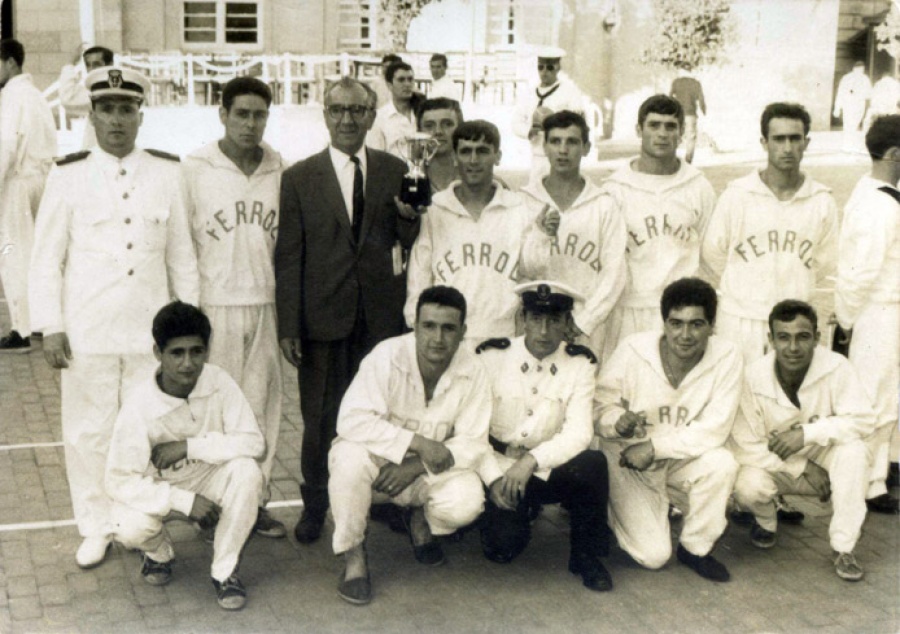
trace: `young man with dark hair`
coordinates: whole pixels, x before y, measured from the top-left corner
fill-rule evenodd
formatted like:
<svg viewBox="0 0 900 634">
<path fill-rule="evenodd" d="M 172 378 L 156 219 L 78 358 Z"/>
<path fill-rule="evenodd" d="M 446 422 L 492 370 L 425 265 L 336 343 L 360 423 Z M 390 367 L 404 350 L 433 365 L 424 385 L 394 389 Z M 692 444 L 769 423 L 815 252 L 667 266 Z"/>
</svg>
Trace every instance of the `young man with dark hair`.
<svg viewBox="0 0 900 634">
<path fill-rule="evenodd" d="M 500 134 L 497 127 L 485 120 L 463 122 L 453 133 L 454 158 L 458 166 L 460 179 L 433 197 L 432 204 L 422 216 L 421 230 L 411 252 L 408 270 L 407 296 L 404 312 L 408 326 L 414 325 L 416 300 L 422 290 L 438 283 L 456 287 L 467 297 L 469 312 L 467 343 L 471 348 L 489 337 L 514 335 L 517 303 L 513 290 L 519 278 L 519 261 L 526 228 L 534 218 L 520 194 L 511 192 L 494 179 L 493 170 L 500 160 Z"/>
<path fill-rule="evenodd" d="M 2 91 L 0 102 L 0 280 L 10 313 L 11 331 L 0 339 L 0 353 L 26 353 L 31 350 L 30 339 L 32 328 L 28 297 L 29 290 L 28 273 L 34 239 L 34 223 L 48 173 L 57 150 L 56 127 L 50 108 L 40 91 L 33 83 L 31 75 L 23 72 L 25 49 L 16 39 L 0 40 L 0 84 Z"/>
<path fill-rule="evenodd" d="M 715 203 L 715 196 L 712 186 L 701 172 L 675 155 L 683 133 L 684 113 L 678 101 L 666 95 L 658 94 L 647 99 L 640 105 L 636 131 L 641 140 L 640 155 L 615 172 L 603 184 L 601 188 L 612 196 L 617 211 L 624 216 L 627 234 L 626 260 L 628 268 L 628 282 L 610 321 L 609 334 L 610 346 L 604 351 L 607 358 L 617 344 L 630 334 L 659 328 L 659 302 L 663 289 L 670 283 L 683 277 L 696 275 L 699 270 L 701 240 Z"/>
<path fill-rule="evenodd" d="M 170 582 L 174 550 L 163 524 L 173 511 L 207 526 L 216 526 L 211 576 L 220 608 L 231 610 L 243 608 L 247 594 L 237 574 L 241 551 L 251 531 L 263 478 L 256 461 L 264 452 L 265 443 L 252 410 L 239 387 L 225 370 L 208 363 L 211 323 L 197 307 L 176 301 L 159 310 L 153 321 L 154 354 L 160 365 L 154 374 L 137 384 L 125 399 L 115 423 L 106 470 L 105 487 L 115 502 L 111 512 L 112 538 L 127 547 L 142 551 L 141 575 L 147 584 L 159 586 Z"/>
<path fill-rule="evenodd" d="M 371 82 L 371 86 L 376 96 L 375 109 L 380 108 L 391 101 L 391 91 L 389 86 L 386 81 L 385 76 L 388 68 L 395 62 L 401 62 L 404 60 L 398 55 L 390 53 L 383 56 L 381 62 L 381 72 L 379 77 Z"/>
<path fill-rule="evenodd" d="M 430 58 L 430 69 L 433 79 L 428 94 L 429 99 L 443 98 L 459 100 L 459 90 L 453 80 L 446 75 L 448 66 L 448 60 L 446 55 L 437 53 Z"/>
<path fill-rule="evenodd" d="M 366 137 L 366 145 L 374 149 L 385 151 L 403 160 L 406 149 L 406 137 L 416 132 L 416 116 L 414 98 L 415 83 L 412 66 L 403 62 L 393 62 L 385 71 L 385 80 L 391 92 L 391 100 L 377 110 L 374 124 Z"/>
<path fill-rule="evenodd" d="M 367 516 L 372 502 L 391 502 L 407 509 L 406 522 L 415 558 L 421 564 L 433 566 L 444 563 L 444 554 L 434 535 L 447 535 L 475 520 L 482 511 L 484 497 L 481 483 L 474 470 L 488 450 L 487 433 L 491 409 L 490 387 L 481 364 L 460 344 L 466 331 L 466 302 L 459 290 L 438 285 L 423 291 L 417 298 L 414 332 L 383 341 L 364 359 L 341 404 L 337 427 L 338 435 L 329 453 L 329 491 L 335 524 L 333 546 L 335 554 L 344 556 L 345 570 L 338 587 L 339 596 L 350 603 L 365 604 L 371 600 L 371 585 L 365 547 Z"/>
<path fill-rule="evenodd" d="M 530 209 L 538 222 L 529 229 L 523 253 L 523 261 L 537 276 L 567 284 L 580 293 L 585 299 L 575 311 L 569 339 L 587 345 L 599 358 L 606 344 L 607 320 L 627 283 L 625 223 L 612 198 L 580 173 L 581 160 L 589 151 L 588 127 L 582 115 L 566 110 L 548 116 L 543 122 L 544 136 L 544 150 L 550 165 L 550 173 L 538 182 L 530 183 L 523 188 Z"/>
<path fill-rule="evenodd" d="M 237 77 L 225 84 L 218 115 L 224 129 L 224 137 L 188 155 L 182 167 L 187 194 L 187 209 L 194 243 L 197 249 L 200 278 L 200 306 L 210 316 L 215 334 L 209 349 L 211 362 L 227 371 L 240 386 L 251 405 L 266 442 L 266 449 L 260 465 L 266 483 L 261 492 L 256 533 L 270 537 L 286 536 L 285 527 L 265 511 L 281 418 L 282 380 L 275 307 L 275 279 L 273 259 L 278 227 L 280 182 L 284 164 L 279 154 L 263 141 L 272 97 L 268 86 L 254 77 Z"/>
<path fill-rule="evenodd" d="M 179 157 L 154 150 L 140 150 L 134 146 L 142 119 L 141 105 L 150 88 L 150 81 L 136 70 L 105 66 L 92 71 L 86 79 L 92 98 L 92 120 L 97 134 L 98 148 L 61 158 L 50 172 L 38 214 L 30 276 L 33 327 L 43 333 L 43 354 L 50 367 L 61 370 L 61 415 L 67 474 L 78 530 L 84 539 L 75 557 L 81 568 L 92 568 L 103 561 L 110 539 L 109 511 L 112 503 L 103 486 L 103 471 L 116 416 L 123 396 L 153 367 L 151 317 L 173 297 L 196 304 L 199 291 L 197 263 L 184 201 Z"/>
<path fill-rule="evenodd" d="M 900 374 L 900 191 L 896 188 L 900 174 L 900 114 L 876 118 L 865 137 L 872 161 L 871 173 L 861 178 L 846 205 L 841 230 L 835 294 L 836 321 L 849 337 L 849 360 L 866 379 L 862 386 L 874 405 L 877 417 L 875 431 L 867 440 L 873 458 L 866 504 L 871 512 L 900 514 L 900 502 L 888 493 L 885 482 L 890 462 L 897 462 L 896 450 L 890 457 L 891 434 L 897 435 Z"/>
<path fill-rule="evenodd" d="M 801 171 L 801 162 L 809 141 L 810 116 L 802 105 L 788 103 L 773 103 L 766 107 L 761 118 L 761 144 L 768 154 L 768 166 L 731 182 L 720 197 L 703 241 L 702 256 L 706 275 L 717 284 L 721 299 L 721 312 L 717 327 L 717 333 L 739 345 L 748 364 L 767 352 L 767 315 L 774 304 L 786 297 L 809 301 L 820 282 L 833 273 L 837 256 L 837 207 L 829 189 Z"/>
<path fill-rule="evenodd" d="M 608 492 L 606 459 L 601 452 L 588 449 L 593 434 L 592 415 L 596 359 L 585 346 L 563 344 L 572 323 L 573 304 L 584 299 L 567 285 L 542 280 L 517 286 L 524 313 L 524 336 L 489 340 L 476 348 L 485 365 L 494 396 L 489 439 L 494 450 L 486 455 L 478 472 L 490 492 L 482 525 L 482 548 L 485 556 L 496 563 L 509 563 L 523 551 L 530 540 L 530 509 L 536 505 L 562 502 L 571 515 L 569 571 L 582 577 L 584 586 L 595 591 L 612 590 L 612 579 L 600 560 L 608 554 L 607 504 Z"/>
<path fill-rule="evenodd" d="M 678 560 L 706 579 L 722 582 L 731 578 L 726 568 L 710 554 L 727 526 L 725 511 L 739 466 L 724 445 L 731 431 L 740 396 L 743 361 L 735 345 L 712 334 L 716 320 L 717 300 L 714 288 L 698 278 L 683 278 L 668 285 L 662 295 L 663 334 L 655 331 L 634 334 L 623 341 L 601 372 L 595 397 L 595 426 L 609 469 L 610 493 L 610 523 L 620 546 L 642 566 L 652 569 L 663 567 L 671 555 L 669 509 L 671 492 L 679 493 L 674 502 L 685 514 L 677 554 Z"/>
<path fill-rule="evenodd" d="M 855 370 L 846 359 L 818 344 L 820 335 L 815 311 L 809 304 L 795 300 L 785 300 L 775 305 L 768 318 L 771 352 L 747 367 L 740 408 L 729 445 L 741 465 L 734 491 L 735 500 L 755 516 L 749 537 L 755 546 L 766 549 L 776 545 L 777 518 L 775 497 L 779 494 L 815 495 L 824 502 L 831 498 L 834 512 L 829 531 L 831 546 L 837 554 L 835 569 L 839 577 L 849 581 L 861 580 L 863 573 L 853 554 L 866 513 L 864 501 L 869 469 L 867 450 L 863 440 L 874 428 L 875 415 Z"/>
<path fill-rule="evenodd" d="M 433 194 L 445 189 L 458 178 L 458 172 L 454 157 L 452 141 L 453 134 L 457 127 L 465 121 L 459 102 L 453 99 L 443 98 L 428 98 L 418 108 L 416 114 L 418 131 L 430 134 L 439 144 L 432 159 L 426 166 L 426 171 L 432 187 Z"/>
</svg>

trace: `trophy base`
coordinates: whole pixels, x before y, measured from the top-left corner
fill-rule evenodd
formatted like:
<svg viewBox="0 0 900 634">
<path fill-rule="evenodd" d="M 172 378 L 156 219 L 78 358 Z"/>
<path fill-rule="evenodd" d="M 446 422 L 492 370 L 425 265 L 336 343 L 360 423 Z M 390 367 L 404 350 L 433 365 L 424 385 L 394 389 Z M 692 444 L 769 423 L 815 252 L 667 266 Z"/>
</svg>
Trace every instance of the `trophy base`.
<svg viewBox="0 0 900 634">
<path fill-rule="evenodd" d="M 404 203 L 412 206 L 413 208 L 426 207 L 431 204 L 431 186 L 428 177 L 419 177 L 403 176 L 400 200 Z"/>
</svg>

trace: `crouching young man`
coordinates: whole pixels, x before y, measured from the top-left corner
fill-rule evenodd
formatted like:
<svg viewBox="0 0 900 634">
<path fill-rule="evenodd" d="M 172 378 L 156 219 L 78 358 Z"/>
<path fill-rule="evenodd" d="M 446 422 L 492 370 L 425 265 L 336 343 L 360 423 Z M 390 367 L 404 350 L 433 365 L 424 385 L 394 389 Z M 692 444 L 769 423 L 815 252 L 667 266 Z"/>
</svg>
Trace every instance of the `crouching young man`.
<svg viewBox="0 0 900 634">
<path fill-rule="evenodd" d="M 112 513 L 113 538 L 127 547 L 143 551 L 142 576 L 151 586 L 169 583 L 174 552 L 163 523 L 175 511 L 206 526 L 216 524 L 211 574 L 220 607 L 230 610 L 243 608 L 247 594 L 236 574 L 240 553 L 256 521 L 257 506 L 263 479 L 256 460 L 263 453 L 265 444 L 249 403 L 234 380 L 221 368 L 206 363 L 211 330 L 209 319 L 195 306 L 175 301 L 162 308 L 153 320 L 154 353 L 161 366 L 128 395 L 117 417 L 106 469 L 106 489 L 115 502 Z"/>
<path fill-rule="evenodd" d="M 383 341 L 364 359 L 341 404 L 337 422 L 337 437 L 329 454 L 329 493 L 335 526 L 333 552 L 344 556 L 345 571 L 337 589 L 340 598 L 357 605 L 371 601 L 371 586 L 365 550 L 366 521 L 373 501 L 407 507 L 406 521 L 416 561 L 430 566 L 444 563 L 444 554 L 434 535 L 446 535 L 474 521 L 485 507 L 481 480 L 474 471 L 488 450 L 487 435 L 491 412 L 490 387 L 481 364 L 460 344 L 465 334 L 466 302 L 460 291 L 443 285 L 425 289 L 418 298 L 414 332 Z"/>
<path fill-rule="evenodd" d="M 478 472 L 490 490 L 482 533 L 482 549 L 487 558 L 498 563 L 508 563 L 522 552 L 530 540 L 529 508 L 535 505 L 562 502 L 571 513 L 569 571 L 581 575 L 585 587 L 595 591 L 612 590 L 612 580 L 600 559 L 608 554 L 607 502 L 608 490 L 606 459 L 601 452 L 588 449 L 593 434 L 592 407 L 596 359 L 588 347 L 562 343 L 571 326 L 574 300 L 584 299 L 568 286 L 546 282 L 533 282 L 516 287 L 522 299 L 525 335 L 514 339 L 492 339 L 478 346 L 493 387 L 494 405 L 490 428 L 490 442 L 495 451 L 486 455 Z"/>
<path fill-rule="evenodd" d="M 819 337 L 816 312 L 809 304 L 796 300 L 785 300 L 775 305 L 769 316 L 769 340 L 772 352 L 747 367 L 741 404 L 732 435 L 731 445 L 741 465 L 734 491 L 736 501 L 756 517 L 750 533 L 752 543 L 759 548 L 772 548 L 776 542 L 777 519 L 774 499 L 777 494 L 815 495 L 824 501 L 832 497 L 833 515 L 829 528 L 830 542 L 836 554 L 835 569 L 838 576 L 849 581 L 861 580 L 863 573 L 853 554 L 866 514 L 865 496 L 868 484 L 869 457 L 863 439 L 874 430 L 875 413 L 854 368 L 844 357 L 818 345 Z"/>
</svg>

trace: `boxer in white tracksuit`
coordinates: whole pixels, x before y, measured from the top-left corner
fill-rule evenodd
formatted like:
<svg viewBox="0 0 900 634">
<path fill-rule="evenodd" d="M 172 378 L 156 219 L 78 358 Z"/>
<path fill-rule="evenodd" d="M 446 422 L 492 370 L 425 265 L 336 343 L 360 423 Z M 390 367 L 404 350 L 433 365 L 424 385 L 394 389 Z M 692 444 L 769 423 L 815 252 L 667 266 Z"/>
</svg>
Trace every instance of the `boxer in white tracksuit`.
<svg viewBox="0 0 900 634">
<path fill-rule="evenodd" d="M 769 154 L 767 167 L 732 181 L 720 197 L 706 231 L 702 247 L 703 272 L 718 288 L 721 306 L 716 333 L 736 343 L 741 349 L 748 364 L 767 353 L 768 312 L 778 301 L 789 298 L 809 301 L 824 279 L 833 273 L 837 256 L 837 207 L 830 190 L 800 171 L 800 163 L 808 141 L 808 113 L 797 104 L 770 104 L 763 115 L 763 143 Z M 780 198 L 764 178 L 785 192 Z"/>
<path fill-rule="evenodd" d="M 265 129 L 264 114 L 268 114 L 268 103 L 256 91 L 269 95 L 267 86 L 255 79 L 240 78 L 226 84 L 220 116 L 226 128 L 226 137 L 191 153 L 183 163 L 188 212 L 200 270 L 200 306 L 211 319 L 213 334 L 210 346 L 210 362 L 224 368 L 238 383 L 252 407 L 266 441 L 266 449 L 260 464 L 266 483 L 259 507 L 265 506 L 280 426 L 282 403 L 281 357 L 277 337 L 273 257 L 278 228 L 280 182 L 284 164 L 279 154 L 260 140 Z M 222 146 L 237 153 L 244 149 L 241 143 L 248 147 L 251 155 L 256 154 L 259 162 L 249 176 L 223 151 Z M 246 113 L 256 114 L 261 121 L 250 121 L 253 117 Z M 251 137 L 245 142 L 241 134 Z"/>
<path fill-rule="evenodd" d="M 724 444 L 730 432 L 739 400 L 743 361 L 734 344 L 711 334 L 715 314 L 707 316 L 705 349 L 699 360 L 675 386 L 670 375 L 674 346 L 682 346 L 681 339 L 690 337 L 689 345 L 699 345 L 699 335 L 669 334 L 669 321 L 686 309 L 701 307 L 673 307 L 664 322 L 668 332 L 650 331 L 629 336 L 618 347 L 600 373 L 595 398 L 595 429 L 601 439 L 600 445 L 607 458 L 610 486 L 610 525 L 621 547 L 645 568 L 660 569 L 671 556 L 668 491 L 678 490 L 688 497 L 679 549 L 679 559 L 685 563 L 683 550 L 695 558 L 706 558 L 727 526 L 725 511 L 737 471 L 737 464 Z M 648 444 L 651 460 L 643 470 L 626 464 L 627 452 Z M 618 428 L 627 416 L 640 418 L 643 436 Z M 692 321 L 671 326 L 672 333 L 690 330 Z M 694 279 L 682 279 L 669 286 L 700 282 Z M 707 292 L 715 303 L 715 292 L 706 284 Z M 675 345 L 668 342 L 670 336 L 675 338 Z"/>
<path fill-rule="evenodd" d="M 900 144 L 897 140 L 900 129 L 900 117 L 896 115 L 876 120 L 866 137 L 873 159 L 873 171 L 858 182 L 846 206 L 841 229 L 835 301 L 835 316 L 842 329 L 853 331 L 848 357 L 864 379 L 863 386 L 876 410 L 876 430 L 868 441 L 872 455 L 872 468 L 867 499 L 889 502 L 885 480 L 889 461 L 898 457 L 889 455 L 891 432 L 896 433 L 900 406 L 900 259 L 900 194 L 895 185 L 900 174 Z M 897 504 L 894 499 L 889 512 L 895 512 Z"/>
</svg>

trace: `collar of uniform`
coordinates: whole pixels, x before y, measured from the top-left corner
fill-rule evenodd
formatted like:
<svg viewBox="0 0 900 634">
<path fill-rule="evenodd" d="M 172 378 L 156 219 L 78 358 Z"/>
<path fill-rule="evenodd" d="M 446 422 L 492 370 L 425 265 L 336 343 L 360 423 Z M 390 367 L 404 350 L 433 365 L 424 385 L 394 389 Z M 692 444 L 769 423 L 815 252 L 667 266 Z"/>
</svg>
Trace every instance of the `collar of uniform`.
<svg viewBox="0 0 900 634">
<path fill-rule="evenodd" d="M 693 379 L 716 369 L 722 359 L 730 353 L 738 354 L 735 346 L 729 342 L 715 335 L 711 335 L 708 340 L 706 349 L 703 356 L 696 366 L 690 371 L 681 384 L 683 386 L 693 381 Z M 646 361 L 664 380 L 668 382 L 663 368 L 659 350 L 659 339 L 664 336 L 660 330 L 654 330 L 630 336 L 626 340 L 636 354 Z"/>
<path fill-rule="evenodd" d="M 786 403 L 790 402 L 780 385 L 775 374 L 776 353 L 772 351 L 752 364 L 746 370 L 749 381 L 756 386 L 760 394 L 775 400 L 782 400 Z M 840 355 L 822 346 L 817 345 L 809 368 L 797 393 L 808 389 L 835 371 L 844 358 Z"/>
<path fill-rule="evenodd" d="M 457 197 L 454 190 L 463 183 L 458 180 L 454 180 L 442 191 L 433 196 L 433 205 L 441 207 L 460 216 L 471 217 L 469 213 Z M 497 209 L 501 210 L 518 206 L 524 204 L 520 194 L 511 191 L 503 187 L 499 181 L 494 180 L 495 192 L 491 200 L 485 207 L 481 214 Z"/>
<path fill-rule="evenodd" d="M 621 184 L 637 190 L 653 193 L 663 192 L 681 187 L 704 175 L 699 169 L 681 159 L 679 169 L 672 175 L 658 175 L 648 174 L 638 171 L 634 167 L 639 157 L 634 157 L 625 165 L 609 176 L 608 181 Z"/>
<path fill-rule="evenodd" d="M 762 181 L 761 170 L 755 170 L 746 176 L 735 180 L 728 186 L 737 188 L 747 192 L 778 200 L 772 190 Z M 781 202 L 791 202 L 795 200 L 807 199 L 822 193 L 829 194 L 831 189 L 811 178 L 809 174 L 805 172 L 801 172 L 804 177 L 804 182 L 794 195 L 789 201 L 778 201 Z"/>
<path fill-rule="evenodd" d="M 537 368 L 540 367 L 542 372 L 547 371 L 553 372 L 552 367 L 560 367 L 565 353 L 566 342 L 562 341 L 555 351 L 540 360 L 532 354 L 527 348 L 525 344 L 525 336 L 522 335 L 512 340 L 511 345 L 512 352 L 516 355 L 517 365 L 523 374 L 537 372 Z"/>
<path fill-rule="evenodd" d="M 122 169 L 131 170 L 135 168 L 143 151 L 135 147 L 129 154 L 121 158 L 115 156 L 103 150 L 98 145 L 91 153 L 103 170 L 117 170 Z"/>
<path fill-rule="evenodd" d="M 873 190 L 877 190 L 886 187 L 898 191 L 898 187 L 894 184 L 888 182 L 873 178 L 870 172 L 860 179 L 859 183 Z"/>
<path fill-rule="evenodd" d="M 202 160 L 217 168 L 232 169 L 242 174 L 237 166 L 221 151 L 218 140 L 204 146 L 187 157 Z M 283 162 L 281 155 L 265 142 L 261 142 L 260 146 L 263 150 L 263 157 L 261 162 L 254 175 L 260 175 L 274 171 L 281 170 Z"/>
<path fill-rule="evenodd" d="M 332 145 L 329 145 L 328 151 L 336 174 L 340 174 L 350 161 L 351 156 L 339 150 Z M 355 156 L 359 158 L 362 172 L 364 176 L 367 174 L 367 154 L 365 144 L 356 152 Z"/>
<path fill-rule="evenodd" d="M 433 398 L 437 396 L 448 386 L 459 378 L 467 380 L 471 377 L 475 362 L 463 343 L 461 343 L 452 360 L 438 382 Z M 409 375 L 421 384 L 421 376 L 418 365 L 415 332 L 400 336 L 403 338 L 401 354 L 394 358 L 393 367 L 398 371 Z"/>
<path fill-rule="evenodd" d="M 157 380 L 160 371 L 157 367 L 152 376 L 152 386 L 151 390 L 153 397 L 152 401 L 146 403 L 146 410 L 152 417 L 160 417 L 182 406 L 187 400 L 207 397 L 216 391 L 215 370 L 209 364 L 205 364 L 197 383 L 187 398 L 176 397 L 163 392 L 159 387 Z"/>
<path fill-rule="evenodd" d="M 590 202 L 597 197 L 608 194 L 599 187 L 593 183 L 591 179 L 583 174 L 581 175 L 585 182 L 585 186 L 571 206 L 568 211 Z M 541 203 L 551 205 L 551 207 L 556 208 L 556 204 L 547 191 L 542 179 L 535 182 L 530 182 L 520 190 Z"/>
<path fill-rule="evenodd" d="M 562 80 L 556 79 L 558 80 L 549 86 L 544 86 L 540 84 L 537 84 L 536 89 L 541 95 L 546 95 L 550 91 L 560 86 Z"/>
</svg>

